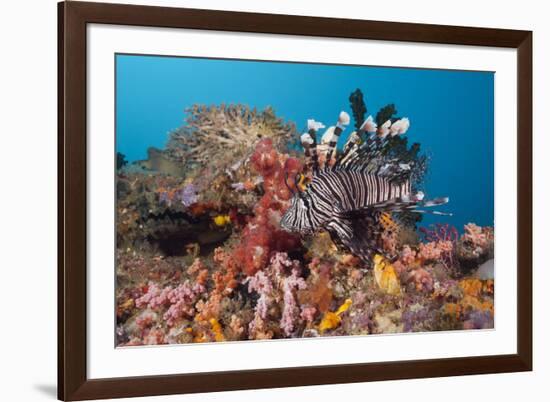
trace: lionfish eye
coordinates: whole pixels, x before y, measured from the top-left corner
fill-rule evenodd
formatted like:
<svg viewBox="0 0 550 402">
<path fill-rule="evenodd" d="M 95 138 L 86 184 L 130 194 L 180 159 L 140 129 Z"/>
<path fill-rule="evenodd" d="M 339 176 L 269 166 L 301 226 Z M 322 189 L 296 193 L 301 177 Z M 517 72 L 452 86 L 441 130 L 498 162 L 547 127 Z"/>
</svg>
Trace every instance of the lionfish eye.
<svg viewBox="0 0 550 402">
<path fill-rule="evenodd" d="M 295 177 L 295 187 L 299 190 L 297 191 L 302 192 L 306 190 L 307 184 L 307 178 L 304 174 L 298 173 Z"/>
</svg>

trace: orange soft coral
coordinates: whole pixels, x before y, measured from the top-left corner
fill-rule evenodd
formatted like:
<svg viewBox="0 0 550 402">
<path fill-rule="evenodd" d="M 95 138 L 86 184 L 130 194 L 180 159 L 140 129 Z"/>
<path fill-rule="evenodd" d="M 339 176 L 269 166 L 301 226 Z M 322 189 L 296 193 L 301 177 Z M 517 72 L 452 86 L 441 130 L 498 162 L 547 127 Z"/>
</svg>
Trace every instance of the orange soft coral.
<svg viewBox="0 0 550 402">
<path fill-rule="evenodd" d="M 312 282 L 306 290 L 301 290 L 298 294 L 298 298 L 301 305 L 307 305 L 315 308 L 322 313 L 327 312 L 333 299 L 333 293 L 330 284 L 330 278 L 328 274 L 321 274 L 316 278 L 311 280 Z"/>
</svg>

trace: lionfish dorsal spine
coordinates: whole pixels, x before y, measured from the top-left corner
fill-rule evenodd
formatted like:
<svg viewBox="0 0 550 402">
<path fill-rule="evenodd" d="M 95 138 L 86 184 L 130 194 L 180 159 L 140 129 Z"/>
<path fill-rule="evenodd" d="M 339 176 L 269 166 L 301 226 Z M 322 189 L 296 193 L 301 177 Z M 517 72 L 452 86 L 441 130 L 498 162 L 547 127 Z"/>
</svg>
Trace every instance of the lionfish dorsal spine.
<svg viewBox="0 0 550 402">
<path fill-rule="evenodd" d="M 447 197 L 425 200 L 422 192 L 413 193 L 414 174 L 422 165 L 393 145 L 401 143 L 390 139 L 406 133 L 410 124 L 407 118 L 388 120 L 378 127 L 371 115 L 349 137 L 340 153 L 337 149 L 338 140 L 350 121 L 349 115 L 341 111 L 336 126 L 328 127 L 318 143 L 317 131 L 325 126 L 313 120 L 308 120 L 308 131 L 301 136 L 306 159 L 305 168 L 310 169 L 307 187 L 298 186 L 299 190 L 281 221 L 282 227 L 290 231 L 310 234 L 321 229 L 327 231 L 335 243 L 367 261 L 374 252 L 381 253 L 381 237 L 386 228 L 388 220 L 399 219 L 412 213 L 429 213 L 439 215 L 451 215 L 424 209 L 448 203 Z M 398 230 L 394 224 L 390 230 Z M 300 179 L 303 185 L 304 174 Z"/>
<path fill-rule="evenodd" d="M 305 166 L 308 171 L 317 172 L 319 168 L 317 145 L 317 131 L 320 129 L 326 127 L 320 122 L 318 122 L 313 119 L 308 119 L 307 123 L 308 131 L 301 136 L 301 143 L 304 149 L 304 153 L 306 160 Z"/>
<path fill-rule="evenodd" d="M 370 146 L 372 142 L 372 137 L 376 132 L 377 126 L 373 118 L 369 115 L 367 119 L 361 124 L 358 130 L 351 133 L 344 147 L 344 152 L 337 158 L 336 166 L 344 164 L 363 146 Z M 367 139 L 364 143 L 364 137 L 367 137 Z"/>
<path fill-rule="evenodd" d="M 340 136 L 350 122 L 350 118 L 347 113 L 342 111 L 339 116 L 336 126 L 332 126 L 327 128 L 322 136 L 320 144 L 316 142 L 317 131 L 321 128 L 326 127 L 322 124 L 312 119 L 308 119 L 308 132 L 302 135 L 301 142 L 304 148 L 306 159 L 306 167 L 311 167 L 311 170 L 317 172 L 319 169 L 326 170 L 333 166 L 333 159 L 336 155 L 337 149 L 337 144 Z"/>
<path fill-rule="evenodd" d="M 336 164 L 332 165 L 332 160 L 336 157 L 337 151 L 337 144 L 341 134 L 342 134 L 350 122 L 350 118 L 349 114 L 342 110 L 339 115 L 337 123 L 332 132 L 332 136 L 328 140 L 328 148 L 326 154 L 325 168 L 333 168 Z"/>
</svg>

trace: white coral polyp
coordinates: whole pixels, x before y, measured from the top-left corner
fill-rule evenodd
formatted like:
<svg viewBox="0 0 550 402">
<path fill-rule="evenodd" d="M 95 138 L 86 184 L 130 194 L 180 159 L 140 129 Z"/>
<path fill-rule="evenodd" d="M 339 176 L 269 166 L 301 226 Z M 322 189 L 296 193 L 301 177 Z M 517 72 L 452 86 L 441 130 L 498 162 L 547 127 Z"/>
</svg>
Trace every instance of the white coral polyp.
<svg viewBox="0 0 550 402">
<path fill-rule="evenodd" d="M 325 126 L 323 123 L 315 121 L 314 119 L 308 119 L 307 122 L 308 130 L 312 130 L 317 131 L 322 128 L 325 128 Z"/>
<path fill-rule="evenodd" d="M 369 115 L 368 117 L 363 123 L 360 128 L 362 130 L 368 133 L 375 133 L 377 129 L 377 125 L 374 121 L 372 116 Z"/>
<path fill-rule="evenodd" d="M 381 138 L 385 138 L 390 132 L 391 122 L 391 120 L 387 120 L 386 122 L 379 127 L 378 128 L 378 134 Z"/>
<path fill-rule="evenodd" d="M 309 133 L 304 133 L 301 137 L 301 143 L 304 145 L 311 145 L 314 143 L 313 139 Z"/>
<path fill-rule="evenodd" d="M 391 125 L 390 131 L 392 136 L 401 135 L 406 133 L 410 126 L 410 122 L 408 118 L 403 118 L 399 120 L 398 120 Z"/>
<path fill-rule="evenodd" d="M 350 121 L 350 117 L 349 114 L 344 111 L 341 111 L 338 120 L 338 124 L 345 126 L 349 125 Z"/>
</svg>

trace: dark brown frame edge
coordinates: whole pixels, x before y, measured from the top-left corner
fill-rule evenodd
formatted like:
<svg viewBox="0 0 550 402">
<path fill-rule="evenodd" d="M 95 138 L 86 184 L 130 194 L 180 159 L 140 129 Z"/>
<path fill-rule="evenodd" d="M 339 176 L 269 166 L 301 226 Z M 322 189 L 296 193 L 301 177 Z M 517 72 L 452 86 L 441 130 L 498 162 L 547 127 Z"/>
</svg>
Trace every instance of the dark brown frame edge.
<svg viewBox="0 0 550 402">
<path fill-rule="evenodd" d="M 62 400 L 76 400 L 157 395 L 341 383 L 524 371 L 532 371 L 532 31 L 525 31 L 355 20 L 234 12 L 96 3 L 71 2 L 58 4 L 58 265 L 58 398 Z M 89 380 L 86 373 L 86 36 L 87 23 L 183 28 L 381 40 L 517 48 L 518 86 L 518 214 L 517 218 L 518 228 L 518 315 L 517 354 L 506 355 L 391 362 L 191 374 L 99 379 Z"/>
</svg>

